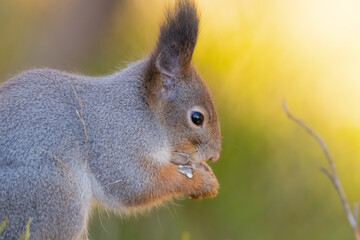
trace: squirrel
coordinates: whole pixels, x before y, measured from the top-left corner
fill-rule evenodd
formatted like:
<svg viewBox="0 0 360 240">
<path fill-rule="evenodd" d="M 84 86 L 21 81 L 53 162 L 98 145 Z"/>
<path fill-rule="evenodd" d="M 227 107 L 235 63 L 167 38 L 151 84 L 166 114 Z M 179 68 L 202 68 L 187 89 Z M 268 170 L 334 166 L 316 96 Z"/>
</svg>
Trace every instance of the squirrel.
<svg viewBox="0 0 360 240">
<path fill-rule="evenodd" d="M 174 197 L 185 195 L 195 199 L 217 196 L 219 184 L 207 161 L 218 161 L 221 149 L 221 135 L 219 122 L 211 93 L 191 62 L 198 35 L 199 19 L 196 4 L 190 0 L 178 0 L 173 9 L 167 12 L 166 19 L 162 24 L 155 48 L 147 57 L 111 75 L 99 77 L 84 76 L 51 69 L 36 69 L 24 72 L 3 83 L 0 88 L 0 223 L 6 219 L 6 225 L 0 239 L 17 239 L 24 233 L 27 222 L 31 218 L 30 239 L 74 240 L 83 238 L 87 231 L 87 223 L 94 201 L 108 209 L 120 214 L 128 214 L 148 209 Z"/>
</svg>

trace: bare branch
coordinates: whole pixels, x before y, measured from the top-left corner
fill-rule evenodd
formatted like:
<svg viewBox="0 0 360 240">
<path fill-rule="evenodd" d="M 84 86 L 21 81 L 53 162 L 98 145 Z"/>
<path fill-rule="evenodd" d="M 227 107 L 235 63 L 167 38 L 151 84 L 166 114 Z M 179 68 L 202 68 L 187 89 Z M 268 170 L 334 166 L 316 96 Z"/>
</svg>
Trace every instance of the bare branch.
<svg viewBox="0 0 360 240">
<path fill-rule="evenodd" d="M 358 227 L 357 216 L 357 206 L 356 209 L 356 213 L 351 211 L 351 209 L 338 177 L 336 169 L 335 163 L 326 145 L 324 140 L 314 131 L 306 124 L 301 120 L 293 115 L 288 109 L 286 101 L 284 99 L 283 104 L 283 108 L 288 117 L 295 122 L 314 138 L 319 144 L 323 151 L 328 162 L 330 166 L 330 169 L 323 167 L 321 169 L 328 177 L 330 179 L 339 195 L 343 206 L 345 210 L 350 224 L 353 229 L 356 240 L 360 240 L 360 236 Z"/>
<path fill-rule="evenodd" d="M 325 175 L 326 174 L 333 183 L 334 176 L 330 170 L 323 166 L 321 168 L 322 173 L 323 171 Z"/>
<path fill-rule="evenodd" d="M 358 203 L 356 203 L 358 202 L 354 203 L 353 208 L 353 214 L 356 221 L 358 224 Z"/>
<path fill-rule="evenodd" d="M 335 172 L 336 172 L 336 170 L 334 162 L 332 157 L 323 139 L 314 131 L 306 124 L 301 120 L 294 116 L 288 109 L 286 101 L 284 99 L 283 104 L 283 108 L 289 118 L 294 121 L 299 125 L 307 132 L 318 142 L 322 149 L 328 161 L 332 171 Z"/>
</svg>

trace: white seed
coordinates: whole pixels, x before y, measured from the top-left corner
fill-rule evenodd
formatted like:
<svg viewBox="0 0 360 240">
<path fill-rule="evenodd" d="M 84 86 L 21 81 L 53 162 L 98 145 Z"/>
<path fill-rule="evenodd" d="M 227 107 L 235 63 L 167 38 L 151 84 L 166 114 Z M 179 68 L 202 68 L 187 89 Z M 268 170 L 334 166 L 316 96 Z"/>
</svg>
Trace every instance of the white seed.
<svg viewBox="0 0 360 240">
<path fill-rule="evenodd" d="M 185 175 L 189 178 L 191 178 L 189 179 L 193 178 L 193 168 L 190 166 L 185 166 L 179 165 L 179 167 L 177 169 L 179 172 Z"/>
</svg>

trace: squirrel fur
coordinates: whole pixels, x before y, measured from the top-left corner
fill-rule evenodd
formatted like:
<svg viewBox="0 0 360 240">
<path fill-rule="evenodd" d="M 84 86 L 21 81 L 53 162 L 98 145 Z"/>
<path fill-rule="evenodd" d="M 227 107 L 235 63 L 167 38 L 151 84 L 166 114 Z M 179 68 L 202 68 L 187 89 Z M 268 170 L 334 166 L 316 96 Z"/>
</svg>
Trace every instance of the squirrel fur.
<svg viewBox="0 0 360 240">
<path fill-rule="evenodd" d="M 221 138 L 219 122 L 210 92 L 190 62 L 197 41 L 199 20 L 195 4 L 188 0 L 178 0 L 173 10 L 168 12 L 166 20 L 161 27 L 156 47 L 149 56 L 112 75 L 100 77 L 90 77 L 49 69 L 37 69 L 21 73 L 0 86 L 0 221 L 8 220 L 0 239 L 17 239 L 24 233 L 27 221 L 31 218 L 30 239 L 75 240 L 83 237 L 87 230 L 87 220 L 94 202 L 98 202 L 106 208 L 121 214 L 131 213 L 148 208 L 176 196 L 187 195 L 193 198 L 213 197 L 217 195 L 219 184 L 210 167 L 206 164 L 206 160 L 217 161 L 221 150 Z M 177 170 L 180 164 L 193 167 L 193 178 L 189 178 Z M 198 121 L 194 124 L 193 117 Z"/>
</svg>

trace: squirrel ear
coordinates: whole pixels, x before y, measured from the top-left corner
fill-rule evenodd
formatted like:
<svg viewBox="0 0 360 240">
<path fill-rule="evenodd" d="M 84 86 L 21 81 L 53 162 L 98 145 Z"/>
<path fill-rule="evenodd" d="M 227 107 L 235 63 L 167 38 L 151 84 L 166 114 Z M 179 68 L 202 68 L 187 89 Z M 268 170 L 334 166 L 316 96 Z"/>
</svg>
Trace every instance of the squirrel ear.
<svg viewBox="0 0 360 240">
<path fill-rule="evenodd" d="M 158 71 L 163 74 L 169 77 L 175 77 L 184 74 L 189 68 L 195 46 L 197 41 L 199 20 L 195 4 L 190 0 L 178 0 L 173 11 L 167 11 L 166 20 L 160 28 L 160 33 L 155 50 L 152 55 L 152 58 Z"/>
</svg>

